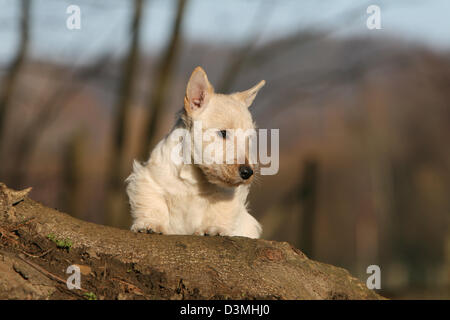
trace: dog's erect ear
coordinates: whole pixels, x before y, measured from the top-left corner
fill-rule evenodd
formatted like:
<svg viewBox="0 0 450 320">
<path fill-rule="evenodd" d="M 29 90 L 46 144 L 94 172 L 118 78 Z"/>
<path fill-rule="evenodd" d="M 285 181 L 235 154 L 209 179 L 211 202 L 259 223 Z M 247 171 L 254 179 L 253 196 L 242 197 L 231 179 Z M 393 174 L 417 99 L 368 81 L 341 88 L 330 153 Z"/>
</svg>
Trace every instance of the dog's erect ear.
<svg viewBox="0 0 450 320">
<path fill-rule="evenodd" d="M 193 72 L 187 84 L 186 93 L 184 101 L 184 105 L 186 112 L 190 115 L 194 112 L 203 108 L 208 102 L 214 92 L 214 88 L 209 82 L 206 74 L 204 70 L 200 67 L 196 67 Z"/>
<path fill-rule="evenodd" d="M 261 80 L 258 84 L 251 88 L 245 91 L 234 93 L 233 95 L 239 99 L 244 102 L 247 107 L 251 107 L 250 106 L 254 100 L 258 92 L 265 84 L 265 80 Z"/>
</svg>

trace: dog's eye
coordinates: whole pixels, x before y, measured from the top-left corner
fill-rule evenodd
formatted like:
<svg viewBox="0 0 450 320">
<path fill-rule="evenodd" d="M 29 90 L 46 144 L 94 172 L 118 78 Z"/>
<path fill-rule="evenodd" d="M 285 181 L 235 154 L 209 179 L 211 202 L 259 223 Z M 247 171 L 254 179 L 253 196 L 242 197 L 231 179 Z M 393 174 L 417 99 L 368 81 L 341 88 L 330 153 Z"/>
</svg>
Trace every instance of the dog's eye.
<svg viewBox="0 0 450 320">
<path fill-rule="evenodd" d="M 218 132 L 219 136 L 221 136 L 224 140 L 227 136 L 227 131 L 225 130 L 221 130 Z"/>
</svg>

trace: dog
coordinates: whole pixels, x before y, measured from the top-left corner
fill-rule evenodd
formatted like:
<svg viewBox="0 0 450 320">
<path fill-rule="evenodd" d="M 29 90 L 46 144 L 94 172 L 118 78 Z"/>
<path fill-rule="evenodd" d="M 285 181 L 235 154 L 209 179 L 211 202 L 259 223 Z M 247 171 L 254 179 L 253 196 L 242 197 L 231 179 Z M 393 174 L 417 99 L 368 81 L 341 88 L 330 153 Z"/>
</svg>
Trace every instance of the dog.
<svg viewBox="0 0 450 320">
<path fill-rule="evenodd" d="M 248 90 L 227 95 L 215 93 L 206 73 L 201 67 L 196 67 L 191 75 L 187 85 L 183 108 L 180 112 L 176 123 L 168 135 L 155 146 L 146 164 L 134 161 L 132 173 L 126 180 L 127 185 L 126 189 L 130 204 L 133 221 L 131 230 L 136 232 L 159 233 L 159 234 L 240 236 L 252 238 L 260 238 L 262 227 L 255 218 L 248 213 L 246 201 L 257 164 L 250 162 L 246 147 L 242 161 L 214 163 L 206 155 L 203 161 L 195 161 L 208 147 L 216 151 L 210 153 L 214 156 L 223 157 L 217 144 L 212 142 L 207 143 L 203 136 L 200 143 L 195 142 L 195 128 L 197 123 L 201 124 L 200 133 L 211 132 L 215 135 L 215 141 L 233 141 L 234 137 L 230 133 L 234 130 L 254 130 L 255 126 L 248 108 L 253 102 L 258 92 L 265 83 L 264 79 Z M 174 151 L 177 147 L 185 155 L 182 162 L 173 160 Z M 230 149 L 224 148 L 225 154 Z"/>
</svg>

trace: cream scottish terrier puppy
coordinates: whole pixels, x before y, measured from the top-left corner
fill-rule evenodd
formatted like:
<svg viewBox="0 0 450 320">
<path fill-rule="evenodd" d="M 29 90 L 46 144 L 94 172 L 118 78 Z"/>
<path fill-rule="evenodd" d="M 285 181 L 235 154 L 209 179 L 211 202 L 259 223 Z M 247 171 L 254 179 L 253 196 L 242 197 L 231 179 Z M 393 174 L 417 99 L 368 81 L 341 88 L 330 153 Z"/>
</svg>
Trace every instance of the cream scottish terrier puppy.
<svg viewBox="0 0 450 320">
<path fill-rule="evenodd" d="M 248 148 L 251 142 L 247 137 L 243 145 L 235 144 L 237 138 L 234 133 L 237 129 L 254 131 L 254 124 L 249 109 L 260 88 L 265 84 L 264 80 L 249 90 L 226 95 L 215 93 L 213 86 L 209 83 L 206 73 L 201 67 L 197 67 L 193 72 L 187 85 L 184 106 L 176 123 L 171 131 L 153 150 L 148 161 L 142 164 L 134 161 L 132 174 L 127 178 L 127 192 L 130 202 L 133 221 L 131 231 L 152 232 L 166 234 L 242 236 L 259 239 L 262 229 L 258 221 L 247 212 L 246 200 L 254 174 L 255 164 L 249 160 Z M 230 163 L 230 150 L 237 154 L 232 156 Z M 181 151 L 183 162 L 177 156 Z"/>
</svg>

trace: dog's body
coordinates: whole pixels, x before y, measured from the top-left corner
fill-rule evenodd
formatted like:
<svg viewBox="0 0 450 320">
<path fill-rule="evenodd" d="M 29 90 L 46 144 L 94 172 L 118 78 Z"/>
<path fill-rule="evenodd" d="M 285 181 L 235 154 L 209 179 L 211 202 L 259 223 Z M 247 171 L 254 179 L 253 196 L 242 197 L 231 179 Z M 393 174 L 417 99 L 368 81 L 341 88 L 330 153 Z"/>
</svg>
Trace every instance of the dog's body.
<svg viewBox="0 0 450 320">
<path fill-rule="evenodd" d="M 194 121 L 200 121 L 205 129 L 217 128 L 224 135 L 223 139 L 227 139 L 227 129 L 253 129 L 254 125 L 248 109 L 260 88 L 264 85 L 263 81 L 249 90 L 229 95 L 216 94 L 211 86 L 203 69 L 197 67 L 192 74 L 187 87 L 184 108 L 176 124 L 169 134 L 154 149 L 147 163 L 141 165 L 135 160 L 132 173 L 127 180 L 128 184 L 127 189 L 134 221 L 131 230 L 136 231 L 150 231 L 166 234 L 182 234 L 244 236 L 257 239 L 261 233 L 261 225 L 247 212 L 246 203 L 254 167 L 248 162 L 247 154 L 245 164 L 236 164 L 174 163 L 172 155 L 178 143 L 179 129 L 183 129 L 187 133 L 180 136 L 192 145 L 192 156 L 203 151 L 198 149 L 191 140 Z"/>
</svg>

